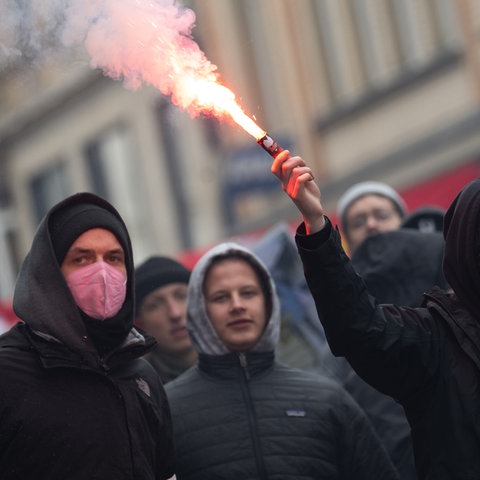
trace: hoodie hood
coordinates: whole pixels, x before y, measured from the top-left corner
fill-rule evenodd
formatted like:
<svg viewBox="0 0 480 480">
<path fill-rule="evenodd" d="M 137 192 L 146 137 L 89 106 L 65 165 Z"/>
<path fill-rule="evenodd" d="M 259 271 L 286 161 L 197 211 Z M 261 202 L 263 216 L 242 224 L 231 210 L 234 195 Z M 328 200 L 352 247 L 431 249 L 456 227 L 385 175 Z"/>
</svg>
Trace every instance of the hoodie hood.
<svg viewBox="0 0 480 480">
<path fill-rule="evenodd" d="M 215 256 L 240 253 L 252 263 L 258 266 L 268 280 L 269 289 L 271 293 L 270 303 L 272 308 L 263 333 L 258 342 L 251 351 L 256 352 L 262 352 L 273 351 L 278 343 L 280 330 L 280 304 L 271 275 L 264 263 L 252 252 L 246 248 L 233 242 L 225 242 L 214 247 L 205 253 L 196 264 L 191 274 L 188 292 L 187 312 L 189 333 L 193 344 L 198 353 L 209 355 L 223 355 L 231 353 L 218 336 L 206 313 L 203 286 L 205 275 Z"/>
<path fill-rule="evenodd" d="M 133 306 L 134 302 L 133 277 L 133 257 L 131 244 L 127 229 L 121 217 L 114 207 L 102 198 L 90 193 L 78 193 L 67 198 L 50 209 L 40 223 L 34 236 L 30 251 L 23 261 L 14 291 L 13 306 L 15 313 L 35 332 L 45 338 L 62 343 L 85 359 L 89 358 L 96 364 L 93 359 L 99 359 L 95 345 L 89 339 L 89 333 L 86 326 L 86 320 L 76 304 L 61 271 L 52 240 L 52 232 L 56 228 L 51 219 L 61 217 L 64 212 L 75 208 L 79 205 L 93 205 L 95 210 L 102 209 L 98 222 L 94 216 L 88 228 L 105 227 L 102 217 L 113 216 L 119 230 L 116 235 L 124 249 L 128 281 L 125 301 L 120 311 L 116 316 L 101 323 L 104 328 L 121 328 L 125 333 L 123 340 L 131 329 L 133 324 Z"/>
<path fill-rule="evenodd" d="M 452 203 L 445 214 L 444 223 L 445 253 L 443 266 L 446 279 L 459 299 L 474 317 L 478 318 L 480 310 L 480 198 L 480 179 L 476 179 L 465 186 Z"/>
</svg>

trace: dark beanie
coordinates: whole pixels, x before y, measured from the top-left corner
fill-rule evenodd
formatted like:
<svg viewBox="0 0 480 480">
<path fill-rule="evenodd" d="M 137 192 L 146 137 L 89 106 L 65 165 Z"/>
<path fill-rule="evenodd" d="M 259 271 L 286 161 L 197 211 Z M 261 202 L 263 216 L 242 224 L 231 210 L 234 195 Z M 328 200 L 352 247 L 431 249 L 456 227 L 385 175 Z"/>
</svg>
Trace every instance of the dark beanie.
<svg viewBox="0 0 480 480">
<path fill-rule="evenodd" d="M 145 296 L 160 287 L 173 283 L 188 283 L 190 276 L 190 271 L 183 265 L 172 258 L 159 256 L 155 256 L 148 259 L 135 269 L 135 297 L 137 311 Z"/>
<path fill-rule="evenodd" d="M 402 224 L 402 228 L 407 228 L 416 229 L 425 232 L 443 232 L 443 223 L 445 212 L 445 210 L 439 207 L 431 206 L 423 206 L 413 211 L 410 215 L 406 217 Z"/>
<path fill-rule="evenodd" d="M 79 203 L 67 206 L 52 213 L 49 222 L 50 235 L 54 251 L 59 265 L 61 265 L 70 247 L 79 236 L 88 230 L 95 228 L 103 228 L 112 232 L 121 244 L 127 256 L 129 252 L 128 247 L 129 243 L 126 228 L 120 219 L 111 212 L 93 203 Z"/>
</svg>

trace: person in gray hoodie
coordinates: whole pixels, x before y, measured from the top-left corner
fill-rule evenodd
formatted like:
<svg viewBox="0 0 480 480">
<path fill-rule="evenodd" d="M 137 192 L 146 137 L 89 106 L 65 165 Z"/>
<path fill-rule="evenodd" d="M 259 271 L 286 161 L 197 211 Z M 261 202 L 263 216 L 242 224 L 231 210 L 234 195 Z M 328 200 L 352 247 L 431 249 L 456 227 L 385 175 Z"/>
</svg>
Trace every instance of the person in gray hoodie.
<svg viewBox="0 0 480 480">
<path fill-rule="evenodd" d="M 267 268 L 249 249 L 235 243 L 225 242 L 211 249 L 198 261 L 191 274 L 188 292 L 187 310 L 189 335 L 199 355 L 198 363 L 165 386 L 171 407 L 175 447 L 176 475 L 178 480 L 223 479 L 230 480 L 275 479 L 291 480 L 301 478 L 305 480 L 395 479 L 398 475 L 365 415 L 346 391 L 335 382 L 321 376 L 282 365 L 275 360 L 275 351 L 280 331 L 280 307 L 274 284 Z"/>
</svg>

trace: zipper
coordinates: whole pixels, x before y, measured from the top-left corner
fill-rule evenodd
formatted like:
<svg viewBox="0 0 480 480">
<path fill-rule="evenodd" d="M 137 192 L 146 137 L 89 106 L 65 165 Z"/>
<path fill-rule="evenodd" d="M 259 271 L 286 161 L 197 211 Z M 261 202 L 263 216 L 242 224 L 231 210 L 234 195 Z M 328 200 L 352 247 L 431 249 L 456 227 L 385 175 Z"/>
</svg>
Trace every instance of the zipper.
<svg viewBox="0 0 480 480">
<path fill-rule="evenodd" d="M 238 354 L 239 358 L 240 366 L 241 366 L 246 380 L 249 381 L 250 379 L 250 375 L 248 369 L 248 364 L 247 359 L 245 353 L 242 352 Z"/>
<path fill-rule="evenodd" d="M 245 353 L 242 352 L 238 354 L 239 362 L 243 375 L 240 379 L 240 385 L 245 405 L 251 438 L 259 479 L 267 479 L 266 471 L 261 447 L 258 436 L 257 419 L 253 403 L 251 396 L 249 383 L 250 379 L 250 375 L 248 369 L 248 362 Z"/>
</svg>

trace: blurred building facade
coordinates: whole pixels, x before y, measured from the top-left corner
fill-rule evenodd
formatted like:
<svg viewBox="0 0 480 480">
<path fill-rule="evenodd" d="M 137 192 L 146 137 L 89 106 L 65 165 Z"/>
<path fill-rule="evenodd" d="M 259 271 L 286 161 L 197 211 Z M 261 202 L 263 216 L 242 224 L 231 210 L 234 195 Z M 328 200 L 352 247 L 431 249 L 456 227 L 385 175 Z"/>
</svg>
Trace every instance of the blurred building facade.
<svg viewBox="0 0 480 480">
<path fill-rule="evenodd" d="M 350 184 L 367 179 L 386 181 L 409 196 L 411 208 L 418 202 L 448 204 L 461 181 L 480 173 L 480 2 L 471 0 L 189 0 L 183 3 L 194 10 L 197 18 L 193 36 L 247 112 L 282 145 L 303 156 L 314 169 L 328 207 L 332 212 L 339 196 Z M 120 211 L 131 231 L 136 262 L 153 253 L 177 255 L 187 250 L 200 248 L 225 238 L 267 228 L 277 222 L 298 218 L 270 171 L 270 157 L 238 126 L 211 119 L 191 118 L 150 86 L 134 91 L 90 68 L 85 54 L 55 48 L 55 41 L 42 60 L 28 56 L 28 45 L 12 30 L 1 26 L 0 37 L 0 299 L 11 296 L 16 273 L 41 217 L 52 204 L 77 191 L 94 191 L 111 201 Z M 1 56 L 14 41 L 19 43 L 17 55 Z"/>
</svg>

